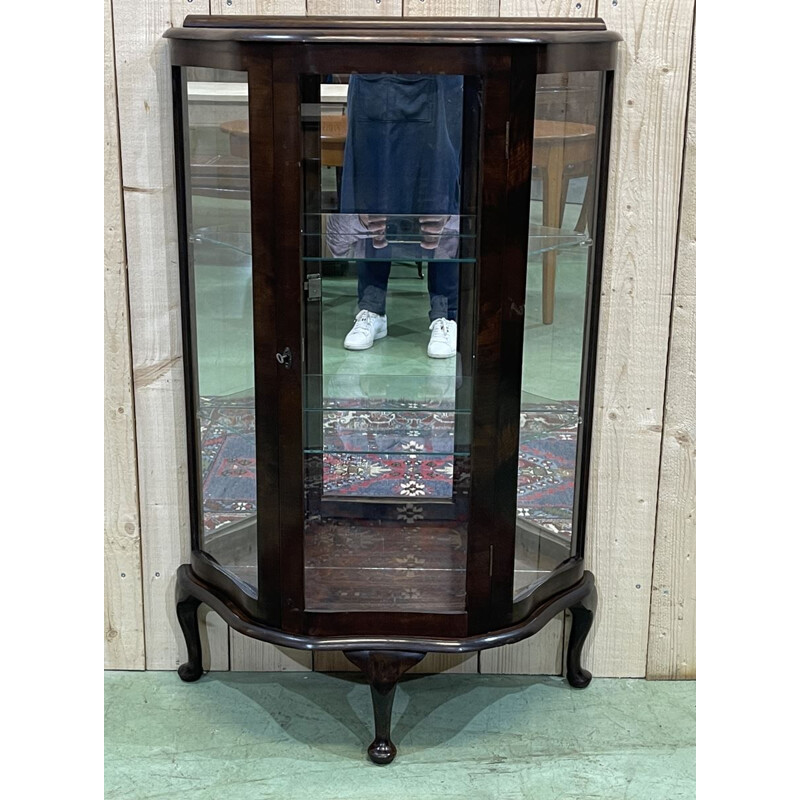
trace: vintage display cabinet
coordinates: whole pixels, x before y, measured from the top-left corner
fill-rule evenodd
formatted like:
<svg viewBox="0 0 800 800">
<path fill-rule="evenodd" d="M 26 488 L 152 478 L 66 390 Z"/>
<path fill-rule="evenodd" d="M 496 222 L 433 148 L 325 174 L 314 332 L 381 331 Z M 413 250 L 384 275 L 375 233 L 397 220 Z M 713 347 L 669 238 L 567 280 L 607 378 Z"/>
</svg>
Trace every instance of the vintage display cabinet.
<svg viewBox="0 0 800 800">
<path fill-rule="evenodd" d="M 521 641 L 566 609 L 572 618 L 565 659 L 568 684 L 584 688 L 592 678 L 579 661 L 596 605 L 594 578 L 583 564 L 613 74 L 618 36 L 597 19 L 482 19 L 191 17 L 167 32 L 172 59 L 192 532 L 191 562 L 178 569 L 177 612 L 189 653 L 179 677 L 196 681 L 203 672 L 197 610 L 205 602 L 238 632 L 277 645 L 316 651 L 339 650 L 363 671 L 372 689 L 376 732 L 368 751 L 374 763 L 389 763 L 396 753 L 389 732 L 396 681 L 428 653 L 465 653 Z"/>
</svg>

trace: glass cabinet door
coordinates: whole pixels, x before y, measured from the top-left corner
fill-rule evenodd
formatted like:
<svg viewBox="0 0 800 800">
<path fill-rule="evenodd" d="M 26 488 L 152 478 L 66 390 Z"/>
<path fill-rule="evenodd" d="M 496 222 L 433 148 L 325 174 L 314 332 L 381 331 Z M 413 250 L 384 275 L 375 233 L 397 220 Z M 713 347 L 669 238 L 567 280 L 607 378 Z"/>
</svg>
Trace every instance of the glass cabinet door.
<svg viewBox="0 0 800 800">
<path fill-rule="evenodd" d="M 523 353 L 514 584 L 514 599 L 521 599 L 546 578 L 554 567 L 572 555 L 575 526 L 575 479 L 582 410 L 581 403 L 587 293 L 591 265 L 596 173 L 603 72 L 575 72 L 539 75 L 536 88 Z"/>
<path fill-rule="evenodd" d="M 477 150 L 479 96 L 477 79 L 458 75 L 335 74 L 302 76 L 301 83 L 303 202 L 301 245 L 304 291 L 304 531 L 305 609 L 312 611 L 369 611 L 464 612 L 465 606 L 472 392 L 471 368 L 474 324 L 477 164 L 465 155 Z"/>
<path fill-rule="evenodd" d="M 251 216 L 249 144 L 247 134 L 248 108 L 247 73 L 209 68 L 183 68 L 185 151 L 189 307 L 194 353 L 186 355 L 192 358 L 195 451 L 198 455 L 197 467 L 199 548 L 250 596 L 257 596 L 256 483 Z"/>
</svg>

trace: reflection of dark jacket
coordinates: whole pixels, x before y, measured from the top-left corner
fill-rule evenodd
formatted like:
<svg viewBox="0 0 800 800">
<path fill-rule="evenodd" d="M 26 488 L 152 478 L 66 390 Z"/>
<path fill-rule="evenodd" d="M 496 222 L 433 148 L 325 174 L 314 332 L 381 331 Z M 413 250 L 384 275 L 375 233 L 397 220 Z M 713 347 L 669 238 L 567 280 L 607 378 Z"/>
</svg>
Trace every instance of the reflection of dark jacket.
<svg viewBox="0 0 800 800">
<path fill-rule="evenodd" d="M 344 213 L 431 214 L 458 214 L 463 105 L 463 77 L 446 75 L 354 75 L 350 76 L 348 95 L 348 126 L 343 165 L 340 210 Z"/>
</svg>

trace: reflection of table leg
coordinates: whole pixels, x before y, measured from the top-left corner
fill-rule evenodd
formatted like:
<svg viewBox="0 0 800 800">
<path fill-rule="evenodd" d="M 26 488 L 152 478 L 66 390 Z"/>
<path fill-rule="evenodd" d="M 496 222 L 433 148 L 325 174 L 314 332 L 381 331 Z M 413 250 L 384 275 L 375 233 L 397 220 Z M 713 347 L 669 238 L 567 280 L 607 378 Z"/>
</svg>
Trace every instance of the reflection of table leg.
<svg viewBox="0 0 800 800">
<path fill-rule="evenodd" d="M 548 153 L 547 166 L 543 170 L 543 223 L 545 227 L 557 229 L 561 227 L 563 212 L 563 148 L 558 146 L 551 146 Z M 544 324 L 552 324 L 554 316 L 556 261 L 557 254 L 554 249 L 543 253 L 542 304 L 542 315 Z"/>
<path fill-rule="evenodd" d="M 594 183 L 595 176 L 593 163 L 590 163 L 588 170 L 586 187 L 584 197 L 581 206 L 581 210 L 575 227 L 575 231 L 590 235 L 589 224 L 593 217 Z"/>
</svg>

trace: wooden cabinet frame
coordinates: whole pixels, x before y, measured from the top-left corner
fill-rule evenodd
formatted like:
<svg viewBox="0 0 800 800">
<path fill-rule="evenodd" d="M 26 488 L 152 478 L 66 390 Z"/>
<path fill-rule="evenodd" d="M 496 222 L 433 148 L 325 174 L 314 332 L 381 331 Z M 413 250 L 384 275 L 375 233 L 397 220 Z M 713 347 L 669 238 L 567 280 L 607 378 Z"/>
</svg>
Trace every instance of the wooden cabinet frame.
<svg viewBox="0 0 800 800">
<path fill-rule="evenodd" d="M 395 757 L 388 731 L 394 685 L 402 673 L 429 652 L 463 653 L 515 642 L 533 634 L 566 608 L 573 613 L 573 625 L 567 651 L 567 678 L 572 686 L 586 686 L 592 676 L 580 667 L 580 650 L 592 624 L 596 598 L 593 576 L 583 565 L 614 64 L 619 36 L 606 30 L 601 20 L 467 20 L 225 17 L 187 17 L 184 27 L 168 30 L 172 54 L 182 300 L 186 373 L 192 539 L 192 561 L 178 572 L 178 613 L 190 656 L 179 672 L 183 680 L 196 680 L 203 672 L 196 612 L 200 602 L 210 605 L 238 632 L 275 644 L 311 650 L 341 650 L 369 676 L 376 706 L 376 739 L 369 751 L 374 761 L 383 763 Z M 298 229 L 302 213 L 302 131 L 299 118 L 303 75 L 392 71 L 398 63 L 404 73 L 458 74 L 480 86 L 482 109 L 475 161 L 477 193 L 469 199 L 479 222 L 474 330 L 462 331 L 473 389 L 465 611 L 458 613 L 391 611 L 312 611 L 304 609 L 304 518 L 303 409 L 304 319 L 300 237 L 279 233 Z M 604 73 L 595 159 L 592 251 L 587 282 L 572 541 L 570 555 L 525 597 L 513 598 L 517 474 L 530 193 L 537 76 L 549 72 L 595 71 Z M 248 594 L 200 548 L 200 446 L 193 425 L 196 415 L 192 282 L 187 244 L 190 219 L 185 85 L 180 70 L 189 66 L 244 71 L 248 76 L 253 285 L 257 462 L 258 596 Z"/>
</svg>

